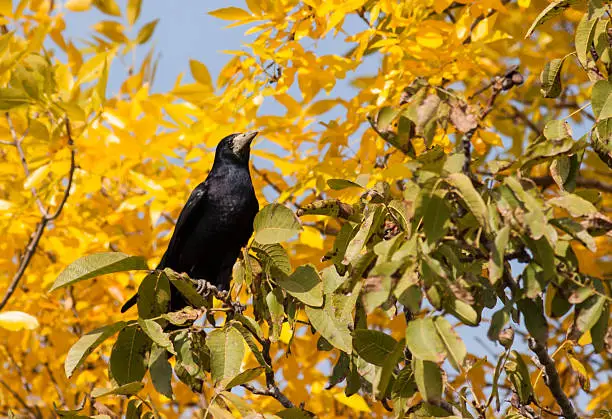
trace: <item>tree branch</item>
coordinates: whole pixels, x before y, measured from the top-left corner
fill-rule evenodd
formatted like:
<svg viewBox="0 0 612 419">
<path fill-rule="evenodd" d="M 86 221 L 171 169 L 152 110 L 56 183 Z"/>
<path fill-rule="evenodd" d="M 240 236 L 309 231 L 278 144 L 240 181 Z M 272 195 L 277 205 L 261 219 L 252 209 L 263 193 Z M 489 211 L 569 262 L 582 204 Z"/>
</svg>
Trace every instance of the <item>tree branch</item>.
<svg viewBox="0 0 612 419">
<path fill-rule="evenodd" d="M 536 355 L 540 363 L 544 368 L 546 376 L 545 382 L 562 411 L 563 415 L 566 419 L 578 419 L 578 416 L 571 402 L 562 389 L 558 373 L 554 364 L 554 362 L 548 353 L 544 343 L 537 341 L 533 337 L 528 340 L 529 347 Z"/>
<path fill-rule="evenodd" d="M 4 308 L 15 291 L 19 282 L 23 276 L 26 269 L 29 265 L 47 225 L 51 221 L 55 220 L 60 214 L 68 198 L 72 184 L 76 166 L 75 159 L 75 150 L 68 117 L 65 120 L 68 143 L 71 153 L 71 163 L 68 178 L 67 186 L 61 201 L 54 213 L 50 214 L 44 209 L 44 205 L 40 201 L 39 210 L 42 206 L 42 217 L 36 228 L 35 232 L 31 236 L 24 253 L 20 260 L 18 268 L 9 285 L 4 296 L 0 302 L 0 311 Z M 22 160 L 22 164 L 27 176 L 29 172 L 21 146 L 21 140 L 15 140 L 15 144 Z M 37 193 L 34 192 L 38 203 L 39 201 Z M 14 129 L 10 128 L 12 133 L 14 133 Z M 10 120 L 7 113 L 8 122 Z M 12 127 L 12 123 L 10 123 L 9 127 Z"/>
<path fill-rule="evenodd" d="M 285 408 L 291 408 L 295 407 L 293 403 L 281 392 L 279 388 L 275 384 L 273 387 L 269 387 L 265 389 L 259 389 L 249 384 L 242 384 L 241 386 L 249 391 L 254 394 L 257 395 L 269 396 L 274 398 L 280 402 Z"/>
<path fill-rule="evenodd" d="M 598 189 L 600 191 L 605 192 L 612 193 L 612 184 L 606 183 L 595 179 L 591 179 L 580 176 L 576 180 L 576 185 L 582 187 Z M 535 184 L 541 187 L 547 188 L 555 183 L 552 176 L 542 176 L 538 177 L 532 177 L 528 179 L 533 180 Z"/>
</svg>

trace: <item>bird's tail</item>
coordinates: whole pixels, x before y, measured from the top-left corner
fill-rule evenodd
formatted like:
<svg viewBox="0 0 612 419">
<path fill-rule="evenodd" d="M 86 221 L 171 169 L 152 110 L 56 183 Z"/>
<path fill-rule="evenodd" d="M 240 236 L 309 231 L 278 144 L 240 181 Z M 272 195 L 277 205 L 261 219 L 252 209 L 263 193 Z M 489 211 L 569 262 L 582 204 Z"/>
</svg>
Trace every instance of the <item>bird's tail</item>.
<svg viewBox="0 0 612 419">
<path fill-rule="evenodd" d="M 125 312 L 137 303 L 138 299 L 138 294 L 134 294 L 130 299 L 125 302 L 121 309 L 121 313 L 123 313 Z"/>
<path fill-rule="evenodd" d="M 138 299 L 138 293 L 135 293 L 130 299 L 125 302 L 121 309 L 121 313 L 125 312 L 137 303 Z M 165 264 L 166 254 L 164 254 L 161 261 L 160 262 L 156 269 L 157 270 L 161 270 L 165 268 Z"/>
</svg>

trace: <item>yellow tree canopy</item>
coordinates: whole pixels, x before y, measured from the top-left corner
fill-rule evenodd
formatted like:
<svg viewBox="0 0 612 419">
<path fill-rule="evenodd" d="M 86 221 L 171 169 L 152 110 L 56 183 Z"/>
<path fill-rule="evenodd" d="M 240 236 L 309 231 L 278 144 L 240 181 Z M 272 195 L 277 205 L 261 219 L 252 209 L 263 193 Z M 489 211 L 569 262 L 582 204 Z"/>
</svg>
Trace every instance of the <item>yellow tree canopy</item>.
<svg viewBox="0 0 612 419">
<path fill-rule="evenodd" d="M 191 84 L 179 77 L 171 90 L 152 93 L 158 53 L 151 46 L 158 21 L 141 21 L 142 0 L 0 0 L 0 298 L 0 415 L 20 417 L 179 417 L 392 417 L 612 417 L 612 385 L 608 380 L 612 350 L 610 261 L 612 174 L 611 6 L 601 0 L 402 0 L 248 0 L 240 7 L 219 5 L 210 14 L 251 35 L 241 50 L 225 51 L 228 59 L 219 74 L 211 75 L 205 63 L 194 60 L 174 64 L 194 77 Z M 253 149 L 252 179 L 262 208 L 255 223 L 255 236 L 234 267 L 232 292 L 206 299 L 193 292 L 188 278 L 170 270 L 150 272 L 167 247 L 174 223 L 191 190 L 207 176 L 218 140 L 229 134 L 257 128 L 264 141 Z M 82 45 L 66 36 L 67 15 L 95 10 L 103 14 Z M 194 306 L 168 314 L 167 291 L 172 283 Z M 137 313 L 119 314 L 119 307 L 138 287 L 143 295 Z M 107 91 L 110 69 L 124 73 L 119 92 Z M 479 333 L 499 350 L 494 355 L 477 351 Z M 270 102 L 282 111 L 267 114 Z"/>
</svg>

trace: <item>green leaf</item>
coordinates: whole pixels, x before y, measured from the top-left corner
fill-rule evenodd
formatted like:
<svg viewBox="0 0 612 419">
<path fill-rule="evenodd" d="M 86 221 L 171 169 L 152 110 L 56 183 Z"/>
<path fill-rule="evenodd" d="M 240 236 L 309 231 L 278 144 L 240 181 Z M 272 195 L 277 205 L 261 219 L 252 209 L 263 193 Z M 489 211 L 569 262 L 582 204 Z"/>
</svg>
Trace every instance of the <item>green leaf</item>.
<svg viewBox="0 0 612 419">
<path fill-rule="evenodd" d="M 356 353 L 367 362 L 379 366 L 383 366 L 386 359 L 394 350 L 397 344 L 397 341 L 389 335 L 376 330 L 358 329 L 353 332 L 353 347 Z"/>
<path fill-rule="evenodd" d="M 405 366 L 398 374 L 393 385 L 391 396 L 393 402 L 394 412 L 398 415 L 395 417 L 404 417 L 404 415 L 407 411 L 409 406 L 409 401 L 417 390 L 416 384 L 414 381 L 414 377 L 413 372 L 410 366 Z"/>
<path fill-rule="evenodd" d="M 584 14 L 576 29 L 575 36 L 575 46 L 578 60 L 583 67 L 587 67 L 587 55 L 593 39 L 596 24 L 604 9 L 600 8 L 601 12 L 594 15 L 587 13 Z"/>
<path fill-rule="evenodd" d="M 55 281 L 49 292 L 75 283 L 81 281 L 105 274 L 135 270 L 147 270 L 148 268 L 145 259 L 141 257 L 130 256 L 119 252 L 108 252 L 106 253 L 98 253 L 81 257 L 66 267 L 60 274 Z"/>
<path fill-rule="evenodd" d="M 155 271 L 146 276 L 141 283 L 138 289 L 138 300 L 137 305 L 139 317 L 145 319 L 155 317 L 167 312 L 169 306 L 171 293 L 170 288 L 170 281 L 166 272 Z"/>
<path fill-rule="evenodd" d="M 438 333 L 432 318 L 423 318 L 419 319 L 415 319 L 409 322 L 406 327 L 406 345 L 416 359 L 435 362 L 438 363 L 444 361 L 446 354 L 446 348 Z"/>
<path fill-rule="evenodd" d="M 113 377 L 119 385 L 131 383 L 137 381 L 141 381 L 147 370 L 146 353 L 150 350 L 151 342 L 141 329 L 137 327 L 127 327 L 121 331 L 112 349 L 109 366 Z"/>
<path fill-rule="evenodd" d="M 604 311 L 604 307 L 606 300 L 604 296 L 600 295 L 593 295 L 584 302 L 577 306 L 577 310 L 575 322 L 576 327 L 580 332 L 585 333 L 590 330 L 597 322 Z"/>
<path fill-rule="evenodd" d="M 494 244 L 494 248 L 491 254 L 488 267 L 489 271 L 489 279 L 492 285 L 495 285 L 498 280 L 502 277 L 504 268 L 504 259 L 505 251 L 508 245 L 510 230 L 510 226 L 505 226 L 496 233 Z"/>
<path fill-rule="evenodd" d="M 167 334 L 163 330 L 161 326 L 157 321 L 150 319 L 145 319 L 139 318 L 138 323 L 143 331 L 154 343 L 163 348 L 174 354 L 175 354 L 172 344 Z"/>
<path fill-rule="evenodd" d="M 331 265 L 322 270 L 321 273 L 323 286 L 323 290 L 324 294 L 331 294 L 343 284 L 347 279 L 347 277 L 339 275 L 335 266 Z"/>
<path fill-rule="evenodd" d="M 552 120 L 547 122 L 545 126 L 543 131 L 543 135 L 549 140 L 557 141 L 566 138 L 571 138 L 572 134 L 570 126 L 565 120 Z"/>
<path fill-rule="evenodd" d="M 194 283 L 184 274 L 179 274 L 169 268 L 164 268 L 163 274 L 168 278 L 170 282 L 181 294 L 188 301 L 190 305 L 197 308 L 206 307 L 208 303 L 204 297 L 198 293 L 194 286 Z M 139 303 L 139 311 L 141 305 Z"/>
<path fill-rule="evenodd" d="M 598 354 L 605 349 L 605 338 L 608 330 L 608 326 L 610 319 L 610 305 L 608 304 L 602 308 L 602 313 L 597 321 L 590 330 L 590 332 L 592 339 L 592 343 L 593 347 Z"/>
<path fill-rule="evenodd" d="M 568 193 L 564 195 L 547 200 L 547 203 L 562 208 L 569 212 L 572 216 L 577 217 L 589 216 L 598 213 L 597 208 L 592 203 L 577 195 Z"/>
<path fill-rule="evenodd" d="M 423 227 L 428 244 L 432 245 L 436 243 L 445 235 L 448 228 L 448 223 L 450 219 L 450 212 L 443 198 L 435 194 L 430 196 L 427 191 L 423 190 L 420 196 L 421 199 L 417 201 L 418 208 L 417 209 L 418 213 L 422 216 L 423 222 Z"/>
<path fill-rule="evenodd" d="M 600 116 L 610 97 L 612 97 L 612 82 L 605 80 L 599 80 L 594 84 L 591 95 L 591 104 L 595 118 L 599 119 Z"/>
<path fill-rule="evenodd" d="M 574 238 L 578 240 L 586 247 L 593 252 L 597 251 L 595 239 L 590 235 L 585 227 L 581 224 L 570 218 L 561 218 L 559 219 L 552 219 L 551 223 L 572 236 Z"/>
<path fill-rule="evenodd" d="M 265 245 L 255 242 L 252 247 L 252 250 L 256 253 L 260 260 L 263 268 L 271 270 L 274 276 L 274 270 L 278 270 L 282 274 L 287 275 L 291 273 L 291 264 L 286 250 L 281 245 L 277 243 Z"/>
<path fill-rule="evenodd" d="M 457 299 L 453 299 L 444 302 L 444 307 L 447 312 L 451 314 L 457 318 L 462 322 L 467 325 L 472 326 L 476 326 L 480 323 L 481 317 L 480 312 L 476 311 L 473 306 L 461 300 Z"/>
<path fill-rule="evenodd" d="M 481 195 L 474 187 L 470 179 L 464 173 L 454 173 L 447 176 L 447 181 L 453 186 L 458 189 L 459 193 L 471 212 L 478 221 L 481 226 L 487 231 L 489 230 L 487 214 L 487 207 Z"/>
<path fill-rule="evenodd" d="M 305 307 L 305 311 L 313 327 L 330 343 L 335 347 L 349 354 L 352 352 L 352 337 L 348 327 L 348 323 L 343 321 L 335 316 L 333 309 L 328 303 L 322 308 L 315 308 L 308 306 Z"/>
<path fill-rule="evenodd" d="M 142 389 L 144 388 L 144 384 L 140 382 L 132 382 L 113 388 L 109 389 L 105 388 L 94 388 L 91 393 L 91 397 L 98 398 L 110 395 L 123 395 L 128 396 L 136 394 Z"/>
<path fill-rule="evenodd" d="M 283 294 L 280 288 L 275 288 L 266 295 L 266 303 L 270 317 L 271 324 L 272 328 L 272 334 L 270 338 L 274 343 L 280 338 L 281 329 L 285 314 L 283 302 L 284 300 Z"/>
<path fill-rule="evenodd" d="M 441 371 L 437 364 L 433 362 L 414 358 L 413 360 L 414 374 L 416 385 L 423 399 L 430 402 L 433 402 L 441 400 L 443 389 L 443 383 Z"/>
<path fill-rule="evenodd" d="M 384 207 L 381 205 L 376 205 L 373 210 L 371 210 L 361 225 L 358 231 L 348 244 L 344 257 L 343 263 L 347 265 L 355 261 L 360 256 L 369 239 L 378 229 L 384 220 Z"/>
<path fill-rule="evenodd" d="M 525 324 L 528 331 L 535 340 L 541 342 L 546 342 L 548 337 L 548 323 L 544 315 L 542 302 L 539 298 L 536 303 L 536 301 L 525 298 L 518 301 L 517 305 L 524 317 Z"/>
<path fill-rule="evenodd" d="M 82 336 L 69 350 L 64 365 L 65 373 L 68 379 L 71 377 L 75 369 L 79 367 L 92 352 L 104 341 L 125 327 L 127 323 L 122 321 L 96 329 Z"/>
<path fill-rule="evenodd" d="M 137 36 L 136 41 L 139 44 L 143 44 L 147 42 L 152 36 L 157 25 L 160 19 L 156 19 L 152 21 L 145 24 L 139 31 Z"/>
<path fill-rule="evenodd" d="M 243 338 L 236 328 L 227 326 L 222 329 L 213 330 L 208 336 L 206 342 L 211 354 L 211 372 L 214 384 L 223 387 L 239 374 L 245 351 Z"/>
<path fill-rule="evenodd" d="M 143 405 L 143 401 L 141 400 L 135 399 L 131 399 L 128 403 L 126 411 L 125 419 L 141 419 Z"/>
<path fill-rule="evenodd" d="M 309 264 L 307 265 L 298 267 L 294 273 L 287 277 L 278 280 L 278 284 L 288 293 L 305 304 L 316 307 L 319 307 L 323 305 L 323 295 L 321 279 L 314 266 Z"/>
<path fill-rule="evenodd" d="M 280 204 L 270 204 L 261 209 L 256 216 L 254 222 L 255 239 L 258 243 L 265 244 L 270 244 L 289 240 L 303 229 L 302 228 L 295 214 L 288 208 Z"/>
<path fill-rule="evenodd" d="M 445 346 L 449 361 L 454 368 L 461 373 L 461 367 L 467 353 L 465 345 L 461 338 L 458 335 L 452 328 L 448 320 L 442 317 L 435 317 L 434 324 L 439 336 Z"/>
<path fill-rule="evenodd" d="M 399 111 L 391 107 L 382 107 L 376 117 L 376 125 L 379 131 L 383 131 L 387 130 L 392 121 L 396 118 L 399 113 Z"/>
<path fill-rule="evenodd" d="M 545 98 L 556 98 L 562 93 L 561 76 L 561 72 L 562 66 L 566 59 L 566 57 L 559 59 L 554 59 L 546 63 L 540 75 L 541 89 L 540 91 Z"/>
<path fill-rule="evenodd" d="M 401 339 L 395 346 L 392 353 L 389 354 L 384 361 L 380 375 L 380 379 L 377 387 L 378 393 L 377 398 L 381 399 L 389 396 L 390 389 L 389 386 L 390 382 L 398 364 L 404 357 L 405 339 Z"/>
<path fill-rule="evenodd" d="M 307 412 L 297 407 L 288 408 L 278 412 L 274 415 L 282 419 L 311 419 L 315 417 L 312 413 Z"/>
<path fill-rule="evenodd" d="M 507 310 L 502 309 L 497 311 L 493 314 L 489 328 L 487 334 L 488 339 L 497 343 L 500 333 L 511 318 Z"/>
<path fill-rule="evenodd" d="M 570 7 L 575 0 L 555 0 L 546 7 L 536 18 L 526 33 L 525 38 L 530 37 L 537 27 L 550 19 L 562 13 L 566 9 Z"/>
<path fill-rule="evenodd" d="M 5 111 L 16 108 L 18 107 L 35 103 L 35 101 L 27 95 L 25 91 L 13 88 L 0 88 L 0 110 Z"/>
<path fill-rule="evenodd" d="M 256 368 L 251 368 L 244 371 L 239 374 L 230 381 L 225 385 L 225 390 L 228 390 L 232 388 L 249 382 L 261 375 L 264 372 L 265 368 L 261 367 L 254 367 Z"/>
<path fill-rule="evenodd" d="M 154 343 L 152 346 L 149 361 L 149 366 L 148 366 L 154 388 L 161 394 L 169 398 L 172 398 L 172 388 L 171 384 L 172 368 L 168 360 L 167 350 L 164 348 Z"/>
<path fill-rule="evenodd" d="M 343 190 L 343 189 L 356 187 L 357 188 L 363 189 L 364 188 L 360 185 L 352 181 L 344 179 L 328 179 L 327 184 L 331 189 L 336 190 Z"/>
<path fill-rule="evenodd" d="M 530 403 L 533 393 L 533 388 L 531 384 L 529 372 L 525 363 L 522 358 L 521 354 L 514 350 L 511 352 L 513 360 L 508 360 L 504 366 L 505 371 L 515 390 L 518 395 L 521 404 L 526 404 Z"/>
</svg>

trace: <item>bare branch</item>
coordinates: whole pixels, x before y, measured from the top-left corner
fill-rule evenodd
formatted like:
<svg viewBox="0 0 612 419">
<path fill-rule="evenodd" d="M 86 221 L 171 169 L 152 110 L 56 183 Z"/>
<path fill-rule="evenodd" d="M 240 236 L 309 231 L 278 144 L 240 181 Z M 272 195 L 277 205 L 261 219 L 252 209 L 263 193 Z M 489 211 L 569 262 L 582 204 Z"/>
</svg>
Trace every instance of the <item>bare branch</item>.
<svg viewBox="0 0 612 419">
<path fill-rule="evenodd" d="M 30 239 L 20 260 L 18 268 L 9 285 L 4 296 L 0 302 L 0 311 L 4 308 L 15 291 L 19 282 L 20 281 L 34 254 L 47 225 L 51 221 L 55 220 L 60 214 L 68 198 L 72 184 L 76 166 L 75 161 L 75 153 L 74 144 L 71 133 L 69 119 L 65 120 L 68 139 L 68 144 L 71 149 L 71 164 L 68 176 L 67 186 L 61 201 L 54 213 L 50 215 L 39 200 L 36 190 L 33 187 L 33 193 L 39 203 L 39 209 L 41 209 L 42 217 Z M 18 140 L 14 131 L 10 118 L 7 113 L 7 118 L 12 135 L 14 134 L 15 144 L 22 160 L 22 164 L 27 176 L 29 172 L 21 144 L 21 140 Z"/>
<path fill-rule="evenodd" d="M 13 140 L 14 141 L 10 144 L 16 147 L 19 157 L 26 177 L 30 176 L 31 173 L 29 169 L 24 151 L 22 147 L 22 143 L 24 139 L 27 134 L 27 130 L 19 139 L 11 119 L 10 115 L 7 111 L 5 114 L 7 121 L 9 131 Z M 31 192 L 34 197 L 37 205 L 43 217 L 48 215 L 43 203 L 42 202 L 35 187 L 31 187 Z"/>
<path fill-rule="evenodd" d="M 580 176 L 576 180 L 576 185 L 582 187 L 589 188 L 593 188 L 598 190 L 604 192 L 612 193 L 612 184 L 608 183 L 595 179 L 591 179 Z M 553 176 L 541 176 L 539 177 L 531 177 L 530 179 L 534 181 L 535 184 L 541 187 L 546 188 L 554 184 Z"/>
<path fill-rule="evenodd" d="M 578 416 L 571 402 L 561 387 L 558 371 L 557 371 L 553 360 L 548 353 L 546 348 L 545 343 L 538 341 L 532 337 L 528 340 L 529 347 L 536 355 L 540 363 L 544 368 L 546 376 L 545 382 L 562 411 L 563 415 L 566 419 L 578 419 Z"/>
<path fill-rule="evenodd" d="M 295 407 L 293 403 L 284 395 L 276 385 L 270 388 L 263 389 L 259 389 L 249 384 L 241 384 L 242 387 L 248 390 L 252 393 L 258 395 L 269 396 L 274 398 L 280 402 L 285 408 L 291 408 Z"/>
</svg>

